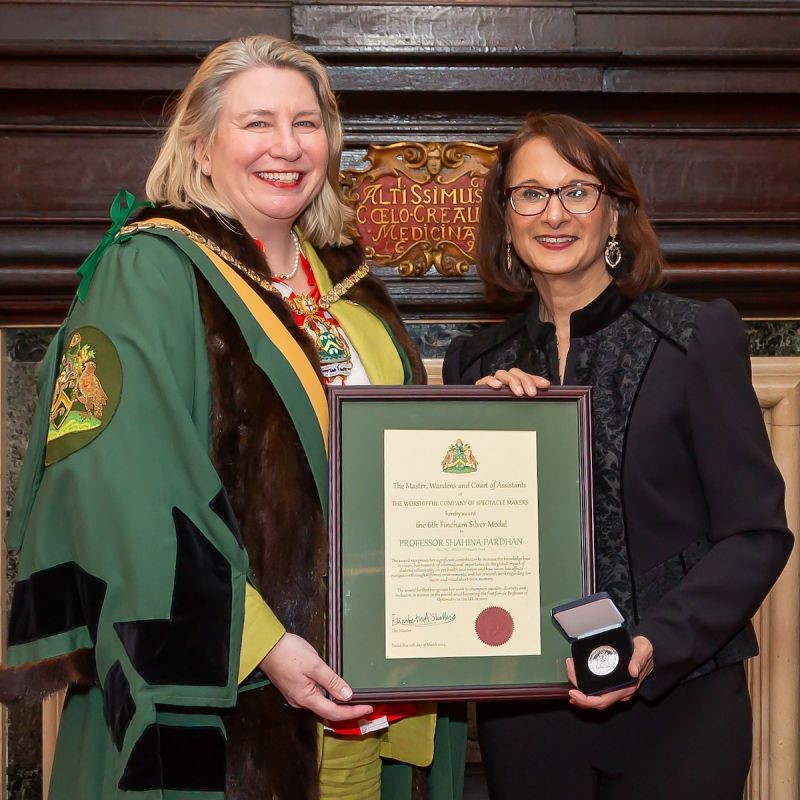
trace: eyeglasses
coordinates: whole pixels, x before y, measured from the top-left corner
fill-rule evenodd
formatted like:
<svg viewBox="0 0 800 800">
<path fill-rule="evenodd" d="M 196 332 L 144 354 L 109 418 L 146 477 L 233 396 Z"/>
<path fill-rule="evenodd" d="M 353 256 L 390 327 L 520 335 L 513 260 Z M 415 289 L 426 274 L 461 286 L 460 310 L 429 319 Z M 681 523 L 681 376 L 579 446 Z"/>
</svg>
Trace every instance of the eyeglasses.
<svg viewBox="0 0 800 800">
<path fill-rule="evenodd" d="M 602 193 L 607 190 L 603 184 L 576 182 L 564 186 L 555 188 L 547 188 L 528 184 L 511 187 L 505 191 L 505 196 L 509 199 L 512 209 L 517 213 L 524 216 L 532 216 L 540 214 L 545 211 L 553 195 L 557 196 L 564 209 L 571 214 L 587 214 L 595 209 Z"/>
</svg>

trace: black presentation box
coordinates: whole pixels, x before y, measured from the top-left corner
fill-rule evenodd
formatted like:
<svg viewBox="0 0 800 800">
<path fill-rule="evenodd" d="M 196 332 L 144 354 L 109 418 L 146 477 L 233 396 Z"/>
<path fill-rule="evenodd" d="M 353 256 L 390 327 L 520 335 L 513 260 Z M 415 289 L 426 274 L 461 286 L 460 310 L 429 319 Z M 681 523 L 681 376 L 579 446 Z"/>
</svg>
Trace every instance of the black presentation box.
<svg viewBox="0 0 800 800">
<path fill-rule="evenodd" d="M 629 632 L 623 627 L 624 619 L 608 593 L 602 592 L 552 608 L 552 618 L 556 626 L 571 644 L 578 689 L 588 695 L 597 695 L 632 685 L 637 681 L 629 675 L 628 668 L 633 651 L 633 644 Z"/>
</svg>

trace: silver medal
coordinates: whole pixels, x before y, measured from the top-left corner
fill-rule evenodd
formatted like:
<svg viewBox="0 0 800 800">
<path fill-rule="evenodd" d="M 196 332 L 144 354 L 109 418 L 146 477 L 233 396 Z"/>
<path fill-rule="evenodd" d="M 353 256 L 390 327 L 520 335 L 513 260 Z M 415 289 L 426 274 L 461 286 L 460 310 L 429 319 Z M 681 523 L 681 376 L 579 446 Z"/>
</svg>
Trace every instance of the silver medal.
<svg viewBox="0 0 800 800">
<path fill-rule="evenodd" d="M 619 664 L 619 655 L 616 649 L 608 645 L 603 645 L 594 649 L 590 654 L 587 661 L 588 668 L 594 674 L 600 676 L 604 676 L 613 672 Z"/>
</svg>

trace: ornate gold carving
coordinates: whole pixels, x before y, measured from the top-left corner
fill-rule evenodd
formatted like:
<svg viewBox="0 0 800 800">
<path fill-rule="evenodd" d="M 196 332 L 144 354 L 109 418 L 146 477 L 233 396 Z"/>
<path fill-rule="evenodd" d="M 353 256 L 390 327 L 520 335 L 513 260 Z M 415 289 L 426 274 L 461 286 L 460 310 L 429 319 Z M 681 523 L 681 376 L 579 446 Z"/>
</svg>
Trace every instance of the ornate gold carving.
<svg viewBox="0 0 800 800">
<path fill-rule="evenodd" d="M 472 264 L 479 209 L 485 176 L 496 157 L 497 148 L 462 142 L 432 143 L 403 142 L 384 146 L 370 145 L 366 158 L 369 166 L 361 170 L 344 170 L 340 174 L 346 197 L 357 210 L 357 224 L 367 259 L 376 265 L 396 266 L 402 276 L 422 276 L 433 267 L 441 275 L 458 276 L 466 274 Z"/>
</svg>

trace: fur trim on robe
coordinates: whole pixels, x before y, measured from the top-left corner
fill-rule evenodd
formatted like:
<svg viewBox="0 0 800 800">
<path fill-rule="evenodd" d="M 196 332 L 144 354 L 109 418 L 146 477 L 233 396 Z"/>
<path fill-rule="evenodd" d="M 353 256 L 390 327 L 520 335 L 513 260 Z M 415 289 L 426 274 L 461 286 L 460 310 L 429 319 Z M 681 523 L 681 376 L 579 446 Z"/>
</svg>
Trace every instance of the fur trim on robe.
<svg viewBox="0 0 800 800">
<path fill-rule="evenodd" d="M 261 594 L 288 630 L 305 638 L 321 653 L 324 645 L 327 554 L 327 533 L 312 476 L 287 412 L 268 378 L 253 364 L 242 337 L 229 312 L 202 278 L 198 278 L 201 312 L 206 326 L 212 393 L 212 458 L 231 501 Z M 276 689 L 271 686 L 242 693 L 235 711 L 225 721 L 228 738 L 227 799 L 232 800 L 314 800 L 318 799 L 317 720 L 310 712 L 291 708 Z M 347 296 L 371 309 L 385 320 L 409 357 L 415 381 L 424 382 L 424 367 L 388 293 L 380 280 L 368 275 Z M 267 275 L 265 256 L 248 235 L 217 224 L 215 219 L 170 214 L 192 229 L 206 235 L 238 259 Z M 318 252 L 335 285 L 362 264 L 363 254 L 358 246 L 322 249 Z M 315 346 L 297 327 L 286 303 L 251 283 L 296 339 L 322 379 Z"/>
</svg>

